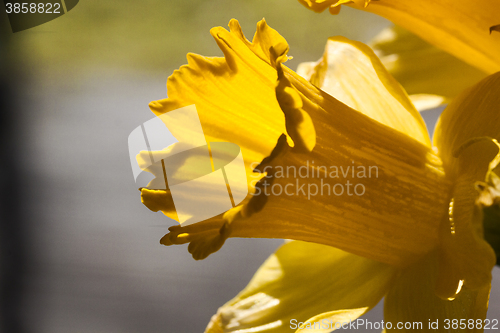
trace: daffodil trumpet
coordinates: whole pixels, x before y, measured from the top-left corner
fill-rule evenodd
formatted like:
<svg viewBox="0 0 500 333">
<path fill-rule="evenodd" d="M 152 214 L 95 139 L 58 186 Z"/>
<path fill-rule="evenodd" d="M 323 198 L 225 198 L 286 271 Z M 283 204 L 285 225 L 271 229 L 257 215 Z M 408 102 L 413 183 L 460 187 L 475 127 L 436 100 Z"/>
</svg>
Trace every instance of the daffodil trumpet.
<svg viewBox="0 0 500 333">
<path fill-rule="evenodd" d="M 158 116 L 187 105 L 196 104 L 207 142 L 232 142 L 240 147 L 244 158 L 250 194 L 241 204 L 216 217 L 186 226 L 173 226 L 161 240 L 164 245 L 189 244 L 188 249 L 195 259 L 202 259 L 220 249 L 229 236 L 291 239 L 264 263 L 244 291 L 220 308 L 205 332 L 289 332 L 288 322 L 293 318 L 303 322 L 326 319 L 338 322 L 357 318 L 374 306 L 385 296 L 386 319 L 391 321 L 424 320 L 456 316 L 472 320 L 485 319 L 495 253 L 483 237 L 483 207 L 498 203 L 498 177 L 500 125 L 500 72 L 489 76 L 454 99 L 444 111 L 437 125 L 432 144 L 423 120 L 404 90 L 392 77 L 369 47 L 342 37 L 328 39 L 324 56 L 318 62 L 302 64 L 296 73 L 285 66 L 288 50 L 286 41 L 263 21 L 259 22 L 252 43 L 245 38 L 237 21 L 231 20 L 229 31 L 216 27 L 210 31 L 224 54 L 224 58 L 208 58 L 190 54 L 187 65 L 174 72 L 167 82 L 168 98 L 150 103 L 151 110 Z M 378 177 L 363 178 L 364 195 L 338 196 L 266 195 L 264 189 L 278 184 L 282 189 L 295 181 L 294 176 L 278 175 L 274 170 L 306 167 L 324 176 L 300 179 L 309 185 L 334 187 L 338 179 L 326 175 L 316 166 L 377 166 Z M 169 190 L 154 188 L 155 180 L 141 190 L 142 201 L 149 208 L 175 218 L 175 209 Z M 171 130 L 183 135 L 181 128 L 166 124 Z M 163 179 L 157 168 L 146 169 Z M 345 180 L 354 182 L 353 174 L 345 173 Z M 193 200 L 205 200 L 194 195 Z"/>
</svg>

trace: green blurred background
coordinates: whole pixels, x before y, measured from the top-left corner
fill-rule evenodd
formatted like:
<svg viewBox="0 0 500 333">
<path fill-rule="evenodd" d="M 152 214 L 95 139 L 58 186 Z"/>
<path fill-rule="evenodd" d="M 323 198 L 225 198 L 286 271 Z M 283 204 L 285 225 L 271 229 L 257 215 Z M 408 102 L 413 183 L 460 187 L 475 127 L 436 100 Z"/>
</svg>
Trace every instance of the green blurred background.
<svg viewBox="0 0 500 333">
<path fill-rule="evenodd" d="M 111 68 L 124 71 L 139 70 L 145 75 L 169 74 L 172 69 L 184 63 L 186 52 L 192 52 L 207 55 L 221 55 L 208 30 L 215 26 L 227 26 L 230 19 L 235 18 L 239 20 L 248 39 L 252 38 L 257 22 L 263 18 L 286 38 L 291 46 L 291 54 L 296 57 L 296 62 L 317 59 L 321 54 L 327 37 L 334 35 L 342 35 L 355 39 L 367 41 L 388 24 L 382 18 L 344 8 L 341 16 L 333 17 L 326 13 L 320 15 L 309 11 L 296 1 L 276 0 L 236 1 L 224 0 L 202 1 L 198 0 L 176 1 L 158 1 L 154 0 L 132 1 L 123 0 L 119 2 L 109 1 L 86 0 L 80 2 L 76 8 L 64 16 L 43 25 L 12 36 L 12 49 L 29 62 L 32 70 L 47 75 L 78 70 L 80 74 L 99 67 Z"/>
<path fill-rule="evenodd" d="M 33 332 L 171 332 L 178 333 L 201 332 L 216 309 L 243 288 L 257 268 L 282 241 L 230 239 L 221 251 L 200 262 L 195 262 L 187 252 L 186 246 L 162 247 L 158 241 L 175 222 L 167 220 L 161 213 L 153 213 L 143 206 L 131 172 L 127 143 L 128 134 L 136 127 L 153 116 L 147 107 L 150 101 L 166 97 L 165 81 L 173 70 L 184 64 L 187 51 L 209 56 L 223 55 L 209 33 L 210 27 L 227 25 L 231 18 L 239 19 L 247 38 L 251 39 L 257 22 L 263 17 L 288 40 L 293 60 L 286 64 L 293 69 L 301 62 L 319 59 L 328 36 L 339 35 L 366 42 L 390 23 L 369 14 L 344 8 L 339 16 L 312 13 L 294 0 L 130 1 L 82 0 L 73 10 L 55 20 L 31 29 L 13 34 L 10 29 L 6 14 L 2 14 L 2 75 L 14 88 L 9 106 L 4 105 L 4 112 L 15 116 L 9 143 L 15 148 L 18 174 L 15 184 L 2 194 L 4 199 L 15 187 L 17 202 L 16 215 L 3 221 L 18 226 L 19 241 L 12 246 L 22 259 L 14 278 L 22 280 L 18 297 L 3 303 L 19 302 L 19 318 L 2 318 L 19 322 L 14 331 Z M 370 315 L 371 320 L 381 319 L 381 306 Z M 499 317 L 500 310 L 495 306 L 492 317 Z M 13 157 L 3 156 L 5 162 Z"/>
</svg>

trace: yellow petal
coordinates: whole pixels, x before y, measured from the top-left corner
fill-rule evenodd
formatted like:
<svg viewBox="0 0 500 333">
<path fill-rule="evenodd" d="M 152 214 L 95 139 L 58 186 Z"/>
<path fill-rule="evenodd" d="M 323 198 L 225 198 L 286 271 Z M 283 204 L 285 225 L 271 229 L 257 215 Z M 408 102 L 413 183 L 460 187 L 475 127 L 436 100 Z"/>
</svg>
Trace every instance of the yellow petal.
<svg viewBox="0 0 500 333">
<path fill-rule="evenodd" d="M 443 96 L 448 102 L 464 90 L 485 77 L 486 73 L 470 65 L 426 42 L 414 34 L 398 26 L 393 26 L 384 30 L 371 41 L 369 45 L 380 58 L 383 64 L 400 84 L 401 83 L 409 94 L 423 94 Z"/>
<path fill-rule="evenodd" d="M 205 332 L 285 332 L 331 332 L 335 327 L 335 323 L 342 323 L 355 319 L 376 305 L 391 286 L 395 272 L 395 268 L 356 256 L 331 247 L 304 242 L 292 241 L 284 245 L 261 266 L 246 288 L 233 299 L 220 308 Z M 299 329 L 300 323 L 304 323 L 302 329 Z M 307 325 L 308 318 L 311 322 Z"/>
<path fill-rule="evenodd" d="M 276 68 L 271 64 L 270 53 L 271 46 L 282 54 L 286 54 L 288 46 L 285 40 L 275 31 L 267 26 L 264 20 L 258 23 L 257 31 L 251 43 L 245 38 L 237 21 L 232 19 L 229 32 L 221 27 L 210 30 L 212 35 L 224 54 L 224 58 L 210 58 L 192 54 L 188 54 L 188 64 L 175 71 L 166 83 L 169 98 L 149 103 L 151 110 L 159 116 L 186 106 L 195 104 L 199 116 L 206 143 L 222 141 L 235 143 L 241 148 L 249 184 L 256 177 L 251 177 L 253 170 L 252 162 L 258 163 L 272 151 L 278 137 L 285 131 L 285 118 L 275 97 Z M 153 211 L 161 211 L 168 216 L 178 220 L 164 172 L 159 162 L 149 165 L 144 164 L 145 158 L 140 155 L 138 161 L 142 169 L 153 174 L 155 178 L 142 191 L 142 202 Z M 170 119 L 166 126 L 181 143 L 189 142 L 192 135 L 190 127 L 184 124 L 186 119 Z M 206 200 L 218 200 L 212 195 L 203 196 L 203 192 L 210 192 L 210 183 L 202 188 L 193 188 L 193 204 Z M 157 154 L 156 161 L 175 153 L 175 146 L 152 154 Z"/>
<path fill-rule="evenodd" d="M 244 164 L 239 147 L 232 143 L 224 142 L 213 142 L 209 145 L 203 145 L 204 139 L 202 145 L 195 147 L 178 142 L 161 151 L 141 152 L 138 159 L 145 162 L 139 164 L 141 168 L 156 176 L 145 188 L 141 188 L 141 197 L 143 204 L 153 211 L 161 211 L 169 217 L 186 224 L 206 219 L 224 212 L 243 201 L 248 193 L 248 185 L 246 177 Z M 173 126 L 178 131 L 181 126 L 189 131 L 189 123 L 173 123 L 169 122 L 169 126 Z M 148 165 L 145 160 L 158 162 Z"/>
<path fill-rule="evenodd" d="M 490 141 L 480 141 L 463 150 L 457 158 L 458 162 L 458 176 L 455 181 L 455 187 L 453 191 L 449 219 L 443 221 L 440 233 L 440 246 L 441 250 L 440 257 L 440 272 L 437 287 L 437 294 L 444 298 L 454 298 L 459 281 L 463 282 L 465 286 L 471 289 L 480 289 L 491 282 L 491 272 L 496 262 L 496 257 L 494 251 L 484 239 L 483 230 L 483 216 L 482 207 L 476 203 L 479 195 L 475 185 L 478 180 L 484 180 L 489 170 L 489 163 L 499 152 L 498 147 Z"/>
<path fill-rule="evenodd" d="M 191 104 L 195 104 L 207 142 L 225 141 L 235 143 L 241 148 L 248 175 L 252 173 L 251 162 L 259 162 L 271 152 L 279 136 L 285 132 L 285 120 L 275 96 L 276 70 L 271 64 L 269 48 L 274 47 L 283 53 L 289 48 L 286 41 L 274 30 L 269 27 L 264 20 L 258 23 L 257 31 L 251 43 L 245 38 L 237 21 L 233 19 L 229 24 L 230 32 L 221 27 L 213 28 L 210 32 L 224 54 L 224 58 L 215 57 L 211 58 L 192 54 L 188 54 L 188 64 L 175 71 L 167 82 L 167 93 L 169 98 L 149 103 L 151 109 L 157 116 Z M 184 127 L 166 124 L 176 137 L 184 132 Z"/>
<path fill-rule="evenodd" d="M 452 177 L 457 177 L 458 160 L 452 155 L 462 146 L 472 139 L 483 137 L 490 137 L 499 140 L 500 136 L 500 72 L 489 76 L 463 92 L 447 106 L 439 120 L 434 135 L 434 144 L 438 149 L 448 174 Z"/>
<path fill-rule="evenodd" d="M 281 108 L 285 114 L 286 124 L 286 128 L 288 133 L 292 139 L 294 144 L 294 151 L 297 152 L 307 153 L 312 151 L 316 144 L 316 133 L 311 118 L 308 113 L 303 110 L 303 103 L 300 95 L 293 87 L 290 82 L 286 77 L 283 71 L 281 64 L 277 64 L 278 78 L 278 82 L 276 86 L 276 96 Z"/>
<path fill-rule="evenodd" d="M 483 238 L 482 215 L 482 207 L 476 202 L 479 195 L 475 185 L 479 182 L 485 182 L 494 165 L 499 152 L 498 146 L 491 140 L 500 138 L 500 72 L 486 78 L 457 97 L 444 111 L 436 127 L 434 141 L 442 158 L 447 175 L 455 184 L 452 195 L 453 200 L 449 219 L 443 221 L 440 237 L 441 241 L 441 270 L 438 282 L 438 293 L 443 297 L 453 297 L 450 293 L 455 289 L 459 279 L 464 281 L 465 286 L 472 288 L 479 288 L 488 283 L 491 276 L 491 271 L 496 261 L 494 252 Z"/>
<path fill-rule="evenodd" d="M 473 2 L 463 0 L 443 0 L 437 1 L 431 0 L 409 1 L 394 0 L 366 1 L 357 0 L 347 2 L 349 6 L 377 14 L 414 33 L 426 41 L 468 63 L 490 74 L 500 70 L 500 34 L 494 32 L 490 34 L 490 28 L 499 25 L 500 17 L 497 1 L 481 0 Z M 316 11 L 321 11 L 329 7 L 334 8 L 346 2 L 337 0 L 298 0 L 305 6 Z M 337 9 L 330 12 L 337 13 Z"/>
<path fill-rule="evenodd" d="M 369 4 L 371 0 L 299 0 L 303 5 L 316 12 L 321 12 L 328 8 L 329 8 L 331 14 L 335 15 L 339 13 L 341 5 L 346 4 L 354 3 L 361 7 L 365 7 Z"/>
<path fill-rule="evenodd" d="M 430 142 L 424 121 L 411 102 L 407 94 L 398 82 L 389 74 L 373 51 L 364 44 L 339 36 L 330 38 L 327 43 L 323 57 L 315 63 L 306 63 L 299 66 L 297 73 L 341 102 L 358 111 L 423 143 L 430 146 Z"/>
<path fill-rule="evenodd" d="M 490 285 L 485 286 L 479 290 L 470 290 L 464 287 L 458 297 L 452 301 L 441 299 L 434 294 L 434 287 L 438 273 L 438 261 L 435 253 L 420 262 L 404 270 L 396 281 L 393 287 L 385 298 L 385 322 L 392 324 L 393 329 L 397 328 L 398 323 L 410 325 L 406 327 L 406 331 L 450 332 L 454 331 L 483 332 L 480 325 L 476 331 L 476 320 L 481 320 L 482 325 L 486 317 L 490 289 Z M 456 318 L 458 327 L 451 325 Z M 462 326 L 471 324 L 474 319 L 474 326 Z"/>
<path fill-rule="evenodd" d="M 149 209 L 154 212 L 162 211 L 165 215 L 173 219 L 178 221 L 178 218 L 171 195 L 168 190 L 161 190 L 155 189 L 141 188 L 141 202 Z"/>
<path fill-rule="evenodd" d="M 369 309 L 367 306 L 362 308 L 343 310 L 339 310 L 327 312 L 321 314 L 313 317 L 309 319 L 300 326 L 296 333 L 304 333 L 308 332 L 321 333 L 328 333 L 334 330 L 341 329 L 342 327 L 347 328 L 352 322 L 356 322 L 356 319 L 367 312 Z"/>
</svg>

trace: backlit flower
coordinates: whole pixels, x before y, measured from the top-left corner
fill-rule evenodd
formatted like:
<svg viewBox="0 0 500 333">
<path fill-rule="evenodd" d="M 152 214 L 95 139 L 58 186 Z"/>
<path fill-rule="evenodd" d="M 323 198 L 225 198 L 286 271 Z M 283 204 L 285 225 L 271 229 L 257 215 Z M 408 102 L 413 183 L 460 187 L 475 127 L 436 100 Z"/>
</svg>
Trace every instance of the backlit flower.
<svg viewBox="0 0 500 333">
<path fill-rule="evenodd" d="M 151 110 L 158 115 L 195 103 L 208 142 L 226 141 L 239 145 L 244 157 L 250 193 L 241 204 L 218 216 L 191 225 L 171 227 L 160 243 L 166 245 L 190 243 L 188 249 L 195 259 L 203 259 L 220 248 L 228 237 L 292 238 L 264 263 L 248 286 L 213 317 L 206 332 L 289 332 L 292 321 L 341 323 L 358 317 L 373 307 L 385 296 L 386 322 L 422 321 L 427 326 L 429 319 L 484 319 L 486 315 L 492 268 L 496 260 L 494 252 L 483 238 L 482 207 L 497 201 L 498 182 L 495 170 L 500 160 L 496 139 L 500 139 L 500 74 L 493 74 L 458 96 L 445 110 L 436 128 L 433 148 L 423 120 L 400 85 L 389 74 L 370 48 L 342 37 L 329 38 L 324 56 L 316 63 L 303 64 L 299 69 L 301 76 L 286 67 L 288 43 L 262 20 L 251 43 L 245 38 L 236 20 L 229 23 L 230 31 L 216 27 L 210 31 L 224 54 L 224 58 L 208 58 L 190 54 L 187 65 L 174 72 L 167 82 L 168 99 L 151 102 Z M 175 208 L 169 191 L 156 188 L 154 179 L 147 188 L 141 189 L 143 203 L 149 208 L 175 218 Z M 310 329 L 304 325 L 304 332 L 329 332 L 333 327 Z M 308 170 L 308 177 L 283 170 Z M 184 135 L 181 128 L 166 124 L 171 130 Z M 162 172 L 149 168 L 160 178 Z M 193 200 L 206 200 L 193 194 Z M 365 172 L 375 166 L 371 176 Z"/>
</svg>

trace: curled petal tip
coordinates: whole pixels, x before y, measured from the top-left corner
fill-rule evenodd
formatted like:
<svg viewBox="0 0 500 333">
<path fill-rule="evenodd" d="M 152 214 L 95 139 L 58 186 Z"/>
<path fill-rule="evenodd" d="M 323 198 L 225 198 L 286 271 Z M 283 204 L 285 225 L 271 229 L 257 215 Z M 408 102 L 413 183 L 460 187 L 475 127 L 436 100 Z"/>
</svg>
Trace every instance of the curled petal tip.
<svg viewBox="0 0 500 333">
<path fill-rule="evenodd" d="M 204 237 L 191 240 L 191 241 L 188 247 L 188 252 L 192 254 L 192 257 L 196 260 L 202 260 L 206 258 L 211 254 L 217 252 L 224 244 L 226 239 L 230 236 L 231 232 L 231 224 L 227 222 L 220 229 L 218 234 L 211 237 Z"/>
<path fill-rule="evenodd" d="M 500 23 L 499 25 L 491 26 L 489 29 L 490 34 L 494 31 L 500 32 Z"/>
<path fill-rule="evenodd" d="M 289 50 L 289 48 L 288 44 L 283 42 L 280 42 L 270 47 L 271 63 L 276 68 L 280 66 L 280 64 L 286 62 L 288 59 L 287 54 Z"/>
<path fill-rule="evenodd" d="M 157 111 L 157 112 L 162 110 L 163 106 L 161 102 L 159 101 L 153 101 L 149 103 L 149 107 L 153 112 Z"/>
<path fill-rule="evenodd" d="M 224 333 L 221 322 L 221 316 L 218 314 L 214 314 L 216 315 L 213 315 L 204 333 Z"/>
<path fill-rule="evenodd" d="M 167 246 L 173 245 L 173 244 L 170 240 L 170 233 L 165 235 L 160 239 L 160 244 Z"/>
</svg>

